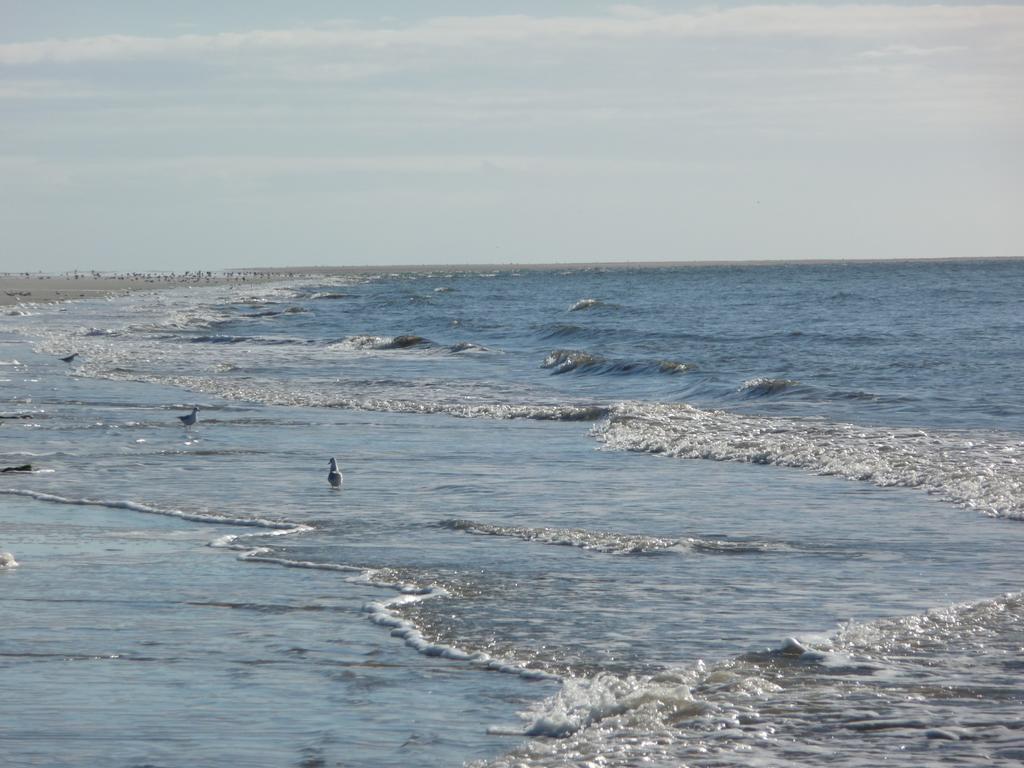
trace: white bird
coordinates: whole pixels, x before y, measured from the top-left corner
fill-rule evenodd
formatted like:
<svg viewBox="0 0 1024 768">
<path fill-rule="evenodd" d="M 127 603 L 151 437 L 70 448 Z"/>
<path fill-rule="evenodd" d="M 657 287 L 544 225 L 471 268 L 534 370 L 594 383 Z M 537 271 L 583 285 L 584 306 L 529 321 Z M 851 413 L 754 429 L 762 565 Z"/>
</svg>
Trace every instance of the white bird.
<svg viewBox="0 0 1024 768">
<path fill-rule="evenodd" d="M 332 457 L 329 461 L 329 467 L 328 480 L 331 486 L 336 489 L 340 488 L 343 482 L 343 477 L 341 472 L 338 468 L 336 459 Z"/>
<path fill-rule="evenodd" d="M 195 424 L 197 419 L 198 406 L 194 406 L 190 414 L 183 416 L 178 417 L 185 427 L 189 427 Z"/>
</svg>

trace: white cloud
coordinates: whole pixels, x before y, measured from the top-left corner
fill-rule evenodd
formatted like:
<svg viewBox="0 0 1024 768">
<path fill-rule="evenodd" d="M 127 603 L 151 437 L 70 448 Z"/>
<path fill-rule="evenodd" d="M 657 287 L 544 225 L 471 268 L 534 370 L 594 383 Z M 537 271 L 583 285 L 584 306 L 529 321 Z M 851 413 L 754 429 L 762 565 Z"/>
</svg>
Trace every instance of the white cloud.
<svg viewBox="0 0 1024 768">
<path fill-rule="evenodd" d="M 996 253 L 1024 241 L 1011 202 L 1020 198 L 1024 5 L 847 5 L 756 5 L 674 13 L 628 5 L 584 16 L 461 16 L 414 21 L 326 22 L 299 27 L 203 34 L 167 26 L 165 36 L 114 35 L 0 43 L 0 103 L 4 113 L 0 245 L 93 262 L 117 242 L 128 260 L 150 252 L 171 219 L 189 218 L 188 236 L 237 249 L 239 233 L 256 232 L 243 246 L 274 261 L 289 238 L 329 249 L 339 242 L 361 244 L 383 261 L 450 258 L 451 243 L 492 242 L 495 229 L 518 248 L 545 258 L 594 252 L 613 259 L 634 248 L 637 232 L 656 254 L 688 246 L 706 256 L 766 248 L 766 255 L 820 254 L 820 238 L 851 231 L 943 253 Z M 770 196 L 783 222 L 770 237 L 727 239 L 731 232 L 752 232 L 749 216 L 768 216 Z M 951 226 L 969 217 L 982 242 L 953 241 Z M 410 250 L 390 250 L 379 242 L 383 231 L 408 235 Z M 163 258 L 177 259 L 185 249 L 161 241 Z M 419 240 L 438 229 L 449 234 L 430 243 Z M 757 210 L 742 207 L 753 198 L 766 202 Z"/>
<path fill-rule="evenodd" d="M 898 40 L 907 35 L 940 35 L 962 36 L 981 30 L 1019 42 L 1024 32 L 1024 7 L 1002 4 L 909 6 L 847 4 L 836 6 L 804 5 L 757 5 L 679 13 L 660 13 L 633 6 L 616 6 L 608 16 L 534 17 L 524 15 L 440 17 L 409 25 L 371 26 L 342 21 L 315 27 L 155 37 L 113 35 L 0 44 L 0 65 L 25 65 L 43 62 L 77 62 L 315 49 L 394 50 L 404 48 L 446 48 L 501 44 L 559 45 L 634 40 L 769 37 L 827 38 Z"/>
<path fill-rule="evenodd" d="M 106 94 L 94 88 L 84 87 L 79 84 L 54 80 L 38 79 L 12 79 L 0 81 L 0 100 L 39 100 L 62 99 L 93 99 Z"/>
<path fill-rule="evenodd" d="M 57 159 L 36 156 L 0 155 L 0 170 L 17 175 L 22 182 L 49 183 L 59 176 L 65 183 L 75 179 L 87 183 L 100 176 L 108 180 L 149 180 L 155 176 L 163 179 L 245 181 L 293 176 L 307 178 L 348 174 L 390 174 L 402 176 L 462 176 L 505 174 L 527 175 L 550 174 L 561 176 L 576 174 L 611 173 L 650 173 L 664 170 L 665 163 L 661 161 L 608 157 L 600 159 L 567 156 L 487 153 L 453 153 L 444 154 L 338 155 L 265 154 L 261 155 L 233 154 L 129 158 Z"/>
<path fill-rule="evenodd" d="M 959 53 L 967 50 L 965 46 L 941 46 L 928 48 L 902 44 L 894 44 L 880 48 L 863 51 L 859 55 L 864 58 L 876 58 L 925 57 L 945 55 Z"/>
</svg>

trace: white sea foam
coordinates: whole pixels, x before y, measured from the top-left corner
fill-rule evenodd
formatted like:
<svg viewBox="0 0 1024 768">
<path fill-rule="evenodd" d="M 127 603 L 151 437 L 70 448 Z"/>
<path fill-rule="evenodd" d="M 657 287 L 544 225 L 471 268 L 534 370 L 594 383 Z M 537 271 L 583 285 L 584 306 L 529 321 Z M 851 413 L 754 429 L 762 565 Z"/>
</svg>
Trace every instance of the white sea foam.
<svg viewBox="0 0 1024 768">
<path fill-rule="evenodd" d="M 540 367 L 552 370 L 555 375 L 583 368 L 597 366 L 606 362 L 604 358 L 584 351 L 559 349 L 549 353 Z"/>
<path fill-rule="evenodd" d="M 19 564 L 14 557 L 12 553 L 8 552 L 0 552 L 0 570 L 16 568 Z"/>
<path fill-rule="evenodd" d="M 463 519 L 443 520 L 440 526 L 471 534 L 517 538 L 527 541 L 559 546 L 570 546 L 608 554 L 627 555 L 669 551 L 709 554 L 753 554 L 793 550 L 793 546 L 785 543 L 688 537 L 679 538 L 589 530 L 580 528 L 505 526 Z"/>
<path fill-rule="evenodd" d="M 577 301 L 569 308 L 569 311 L 579 311 L 591 309 L 597 307 L 602 306 L 603 302 L 595 298 L 585 298 Z"/>
<path fill-rule="evenodd" d="M 762 377 L 745 381 L 738 391 L 748 396 L 755 397 L 769 396 L 781 393 L 800 385 L 799 381 L 788 379 L 768 378 Z"/>
<path fill-rule="evenodd" d="M 579 350 L 557 349 L 548 354 L 540 367 L 551 370 L 553 375 L 575 372 L 580 373 L 588 372 L 602 375 L 611 374 L 619 375 L 646 374 L 680 374 L 694 370 L 696 366 L 683 362 L 668 360 L 610 360 L 598 355 Z"/>
<path fill-rule="evenodd" d="M 231 399 L 275 405 L 337 408 L 353 410 L 425 414 L 445 414 L 461 418 L 522 419 L 564 421 L 593 421 L 607 414 L 608 408 L 598 405 L 568 404 L 557 405 L 501 402 L 481 403 L 429 401 L 398 398 L 348 397 L 340 396 L 334 391 L 290 387 L 282 382 L 262 382 L 258 384 L 211 377 L 183 375 L 159 375 L 113 370 L 92 372 L 97 376 L 110 379 L 159 383 Z"/>
<path fill-rule="evenodd" d="M 210 513 L 192 512 L 175 509 L 158 507 L 143 503 L 129 500 L 113 500 L 67 497 L 25 489 L 8 488 L 0 490 L 0 494 L 28 497 L 40 501 L 78 506 L 97 506 L 179 518 L 187 521 L 226 525 L 247 526 L 290 532 L 299 527 L 292 523 L 258 518 L 232 517 Z"/>
<path fill-rule="evenodd" d="M 248 545 L 245 540 L 251 538 L 263 538 L 269 535 L 286 535 L 313 530 L 307 526 L 296 525 L 291 528 L 259 534 L 234 534 L 222 536 L 211 542 L 211 546 L 241 551 L 240 560 L 280 565 L 284 567 L 336 572 L 346 574 L 345 581 L 398 592 L 396 596 L 388 600 L 368 602 L 363 608 L 373 623 L 390 629 L 390 634 L 403 640 L 407 646 L 424 655 L 468 662 L 485 669 L 516 675 L 529 679 L 546 679 L 559 680 L 558 676 L 480 651 L 466 651 L 453 645 L 430 640 L 415 623 L 400 615 L 400 608 L 426 599 L 450 597 L 450 593 L 442 587 L 435 585 L 422 586 L 394 576 L 386 569 L 364 567 L 338 563 L 299 560 L 278 555 L 269 547 Z"/>
<path fill-rule="evenodd" d="M 367 603 L 364 609 L 375 624 L 390 628 L 391 635 L 402 639 L 406 645 L 424 655 L 468 662 L 483 669 L 521 676 L 527 679 L 540 679 L 559 680 L 559 677 L 543 670 L 527 667 L 505 659 L 494 657 L 483 651 L 467 651 L 452 645 L 429 640 L 415 624 L 397 613 L 401 607 L 424 599 L 449 597 L 449 593 L 442 588 L 434 587 L 428 591 L 415 594 L 402 594 L 388 601 Z"/>
<path fill-rule="evenodd" d="M 335 299 L 342 299 L 349 298 L 350 294 L 335 292 L 314 292 L 307 297 L 312 300 Z"/>
<path fill-rule="evenodd" d="M 848 624 L 834 634 L 812 640 L 791 638 L 774 648 L 710 664 L 700 663 L 647 675 L 616 676 L 606 673 L 566 681 L 557 694 L 521 713 L 522 728 L 494 727 L 491 732 L 538 737 L 497 760 L 472 764 L 497 768 L 575 765 L 611 766 L 709 764 L 726 766 L 875 765 L 897 756 L 900 765 L 939 765 L 954 755 L 934 752 L 931 741 L 960 743 L 955 761 L 971 765 L 1010 764 L 1024 746 L 1024 736 L 1014 714 L 1019 683 L 1014 658 L 1024 638 L 1024 596 L 1017 594 L 898 618 Z"/>
<path fill-rule="evenodd" d="M 351 336 L 331 346 L 357 350 L 391 350 L 406 349 L 430 344 L 429 340 L 422 337 L 411 335 L 385 336 L 363 335 Z"/>
<path fill-rule="evenodd" d="M 472 534 L 508 537 L 547 544 L 570 546 L 612 554 L 632 554 L 657 551 L 678 546 L 684 542 L 679 539 L 598 531 L 574 528 L 503 526 L 461 519 L 443 521 L 440 526 Z"/>
<path fill-rule="evenodd" d="M 415 624 L 399 615 L 398 608 L 424 599 L 449 597 L 449 592 L 438 586 L 422 587 L 403 580 L 388 578 L 383 570 L 337 563 L 300 560 L 276 555 L 270 547 L 252 546 L 246 540 L 252 538 L 264 539 L 269 536 L 281 536 L 312 531 L 312 527 L 299 524 L 281 524 L 288 526 L 254 534 L 230 534 L 219 537 L 209 544 L 213 547 L 230 549 L 243 552 L 238 559 L 278 565 L 289 568 L 329 571 L 348 574 L 347 581 L 400 592 L 397 596 L 388 600 L 366 603 L 364 609 L 373 623 L 390 629 L 391 635 L 402 639 L 411 648 L 425 655 L 469 662 L 488 669 L 516 674 L 533 679 L 559 679 L 553 675 L 493 657 L 486 653 L 465 651 L 454 646 L 429 640 Z M 137 509 L 134 504 L 128 508 Z"/>
<path fill-rule="evenodd" d="M 490 352 L 491 350 L 482 345 L 467 341 L 461 341 L 463 342 L 458 342 L 448 347 L 448 351 L 455 353 L 464 353 L 468 352 L 475 353 L 481 353 Z"/>
<path fill-rule="evenodd" d="M 114 344 L 104 337 L 82 337 L 85 362 L 75 375 L 160 383 L 233 399 L 275 404 L 411 413 L 439 413 L 468 418 L 594 420 L 609 416 L 594 432 L 607 447 L 689 458 L 772 464 L 887 486 L 917 487 L 942 499 L 997 516 L 1024 519 L 1024 443 L 997 432 L 972 433 L 865 426 L 824 420 L 759 416 L 699 409 L 684 405 L 631 402 L 614 407 L 583 403 L 479 402 L 468 397 L 445 400 L 421 400 L 402 397 L 339 396 L 337 387 L 292 386 L 286 381 L 236 381 L 224 376 L 173 373 L 182 353 L 173 343 L 166 353 L 160 346 L 146 345 L 147 352 L 167 370 L 137 370 L 137 351 L 132 344 Z M 170 312 L 197 312 L 167 292 L 161 297 L 135 298 L 133 306 L 159 326 Z M 33 330 L 43 351 L 65 350 L 68 342 L 65 329 L 40 327 Z M 792 381 L 768 382 L 753 380 L 745 386 L 761 391 L 793 386 Z M 210 370 L 224 361 L 212 355 L 205 359 Z M 553 370 L 569 361 L 556 355 L 552 358 Z M 390 343 L 383 337 L 373 337 L 371 344 Z M 260 351 L 277 355 L 275 346 Z"/>
<path fill-rule="evenodd" d="M 923 613 L 868 622 L 849 622 L 839 631 L 822 641 L 822 646 L 831 652 L 855 654 L 892 663 L 908 653 L 922 654 L 943 653 L 951 646 L 958 645 L 981 652 L 988 641 L 996 638 L 1007 629 L 1012 630 L 1019 639 L 1024 640 L 1024 593 L 1009 593 L 998 597 L 974 602 L 959 603 L 929 610 Z"/>
<path fill-rule="evenodd" d="M 1024 443 L 992 431 L 981 434 L 918 429 L 873 427 L 824 420 L 758 416 L 695 408 L 687 405 L 628 402 L 614 407 L 590 404 L 538 404 L 511 402 L 452 402 L 383 397 L 339 396 L 336 388 L 292 387 L 281 381 L 233 381 L 225 377 L 146 372 L 119 368 L 121 352 L 105 343 L 87 355 L 99 360 L 85 363 L 78 374 L 122 380 L 150 381 L 234 399 L 274 404 L 407 413 L 440 413 L 466 418 L 596 420 L 608 415 L 608 420 L 596 428 L 595 435 L 609 448 L 664 454 L 675 457 L 772 464 L 887 486 L 917 487 L 942 499 L 997 516 L 1024 519 Z M 49 343 L 63 349 L 67 339 L 55 337 Z"/>
<path fill-rule="evenodd" d="M 886 487 L 899 486 L 920 489 L 944 499 L 993 516 L 1024 519 L 1024 443 L 992 433 L 984 437 L 946 432 L 868 427 L 822 420 L 756 416 L 677 405 L 630 403 L 616 407 L 607 420 L 595 426 L 592 433 L 608 448 L 661 454 L 673 457 L 756 463 L 798 468 Z"/>
</svg>

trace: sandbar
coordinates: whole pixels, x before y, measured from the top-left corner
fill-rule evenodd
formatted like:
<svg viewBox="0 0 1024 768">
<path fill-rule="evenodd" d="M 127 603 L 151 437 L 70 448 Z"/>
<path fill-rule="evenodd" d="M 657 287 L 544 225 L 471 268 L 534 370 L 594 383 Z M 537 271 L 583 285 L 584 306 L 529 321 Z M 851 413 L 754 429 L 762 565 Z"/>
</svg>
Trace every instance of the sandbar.
<svg viewBox="0 0 1024 768">
<path fill-rule="evenodd" d="M 137 272 L 127 273 L 105 272 L 69 272 L 54 274 L 30 273 L 0 273 L 0 306 L 14 306 L 23 304 L 48 303 L 87 298 L 98 298 L 126 293 L 130 291 L 207 285 L 260 283 L 297 276 L 302 273 L 286 269 L 276 270 L 268 269 L 257 272 L 246 270 L 229 271 L 163 272 Z"/>
</svg>

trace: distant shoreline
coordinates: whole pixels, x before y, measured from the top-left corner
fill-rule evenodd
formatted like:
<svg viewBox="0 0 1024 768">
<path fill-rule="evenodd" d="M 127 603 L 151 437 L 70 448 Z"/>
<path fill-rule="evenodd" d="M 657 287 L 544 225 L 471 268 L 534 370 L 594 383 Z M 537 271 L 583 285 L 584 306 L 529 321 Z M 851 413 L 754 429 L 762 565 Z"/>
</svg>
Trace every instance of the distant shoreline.
<svg viewBox="0 0 1024 768">
<path fill-rule="evenodd" d="M 139 291 L 186 287 L 229 284 L 242 285 L 263 283 L 298 275 L 295 270 L 282 269 L 278 270 L 262 270 L 258 273 L 244 270 L 169 272 L 138 272 L 126 273 L 99 271 L 86 271 L 53 273 L 9 272 L 0 274 L 0 307 L 50 303 L 86 298 L 99 298 Z"/>
<path fill-rule="evenodd" d="M 419 264 L 271 267 L 243 267 L 237 271 L 258 275 L 265 273 L 271 274 L 292 273 L 304 275 L 323 275 L 447 272 L 562 271 L 596 269 L 643 269 L 705 267 L 823 265 L 945 263 L 961 262 L 966 263 L 1015 261 L 1024 260 L 1024 256 L 1000 256 L 996 257 L 929 257 L 898 259 L 792 259 L 669 261 L 562 262 L 539 263 L 517 262 L 466 264 Z"/>
<path fill-rule="evenodd" d="M 0 305 L 4 307 L 119 295 L 134 291 L 213 285 L 249 285 L 303 277 L 401 273 L 424 274 L 435 272 L 459 272 L 476 273 L 525 271 L 546 272 L 600 269 L 608 270 L 823 265 L 903 264 L 1004 262 L 1024 260 L 1024 256 L 1003 257 L 963 257 L 895 259 L 736 260 L 579 262 L 540 263 L 368 265 L 339 266 L 251 267 L 212 271 L 166 272 L 162 271 L 136 272 L 78 271 L 55 273 L 14 272 L 0 273 Z"/>
</svg>

